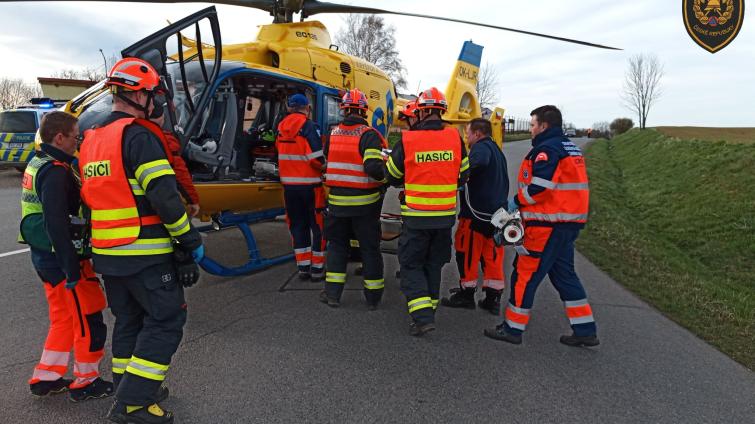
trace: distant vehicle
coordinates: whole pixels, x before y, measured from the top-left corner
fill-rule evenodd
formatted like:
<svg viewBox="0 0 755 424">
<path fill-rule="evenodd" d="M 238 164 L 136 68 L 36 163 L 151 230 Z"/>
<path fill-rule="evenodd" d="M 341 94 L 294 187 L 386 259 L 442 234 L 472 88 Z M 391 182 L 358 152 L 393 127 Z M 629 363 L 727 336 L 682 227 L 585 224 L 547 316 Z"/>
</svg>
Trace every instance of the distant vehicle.
<svg viewBox="0 0 755 424">
<path fill-rule="evenodd" d="M 568 137 L 576 137 L 576 130 L 572 128 L 565 130 L 565 135 Z"/>
<path fill-rule="evenodd" d="M 35 154 L 35 137 L 42 118 L 45 114 L 55 109 L 56 105 L 52 100 L 44 98 L 34 98 L 31 105 L 0 111 L 0 166 L 8 166 L 13 167 L 20 172 L 24 171 L 27 164 Z"/>
</svg>

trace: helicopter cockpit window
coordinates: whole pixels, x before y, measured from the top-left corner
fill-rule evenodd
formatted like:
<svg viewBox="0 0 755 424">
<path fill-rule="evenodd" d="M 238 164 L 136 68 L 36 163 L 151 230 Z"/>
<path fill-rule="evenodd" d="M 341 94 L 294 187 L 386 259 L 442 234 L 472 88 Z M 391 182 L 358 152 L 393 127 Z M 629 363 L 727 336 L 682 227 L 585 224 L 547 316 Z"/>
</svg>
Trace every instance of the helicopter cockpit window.
<svg viewBox="0 0 755 424">
<path fill-rule="evenodd" d="M 184 128 L 193 114 L 192 110 L 195 106 L 207 85 L 199 62 L 190 62 L 184 65 L 186 80 L 184 80 L 178 63 L 171 63 L 167 64 L 167 69 L 171 76 L 172 83 L 173 101 L 176 111 L 176 115 L 177 123 L 180 128 Z M 210 64 L 206 64 L 205 68 L 213 66 Z M 187 91 L 191 99 L 187 98 Z M 209 68 L 204 71 L 209 73 Z"/>
<path fill-rule="evenodd" d="M 302 85 L 269 76 L 243 72 L 221 81 L 211 96 L 211 101 L 207 108 L 202 111 L 197 133 L 188 135 L 186 155 L 194 169 L 194 181 L 239 180 L 277 180 L 275 143 L 278 125 L 287 114 L 287 100 L 290 95 L 303 92 L 314 106 L 316 100 L 313 91 Z M 188 106 L 182 98 L 175 101 L 177 107 L 185 112 Z M 316 121 L 317 116 L 310 116 Z"/>
<path fill-rule="evenodd" d="M 330 96 L 326 96 L 325 99 L 326 105 L 327 121 L 327 128 L 328 130 L 334 126 L 338 125 L 342 121 L 342 116 L 341 111 L 339 106 L 340 102 L 338 98 Z"/>
<path fill-rule="evenodd" d="M 110 91 L 104 91 L 88 104 L 85 107 L 79 116 L 79 127 L 82 132 L 88 129 L 101 125 L 111 113 L 113 99 Z"/>
</svg>

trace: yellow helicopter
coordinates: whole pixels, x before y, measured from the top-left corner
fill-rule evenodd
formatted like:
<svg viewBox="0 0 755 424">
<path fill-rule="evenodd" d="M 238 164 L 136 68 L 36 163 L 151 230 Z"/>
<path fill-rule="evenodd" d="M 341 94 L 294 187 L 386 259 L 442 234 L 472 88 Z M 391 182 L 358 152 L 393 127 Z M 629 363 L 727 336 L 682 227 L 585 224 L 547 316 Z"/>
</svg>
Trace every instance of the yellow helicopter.
<svg viewBox="0 0 755 424">
<path fill-rule="evenodd" d="M 164 79 L 170 91 L 166 126 L 170 126 L 180 139 L 201 200 L 201 216 L 204 221 L 213 220 L 214 229 L 235 225 L 244 233 L 250 252 L 250 262 L 238 268 L 227 268 L 210 261 L 205 270 L 222 275 L 246 274 L 289 259 L 290 255 L 269 259 L 260 257 L 248 224 L 282 215 L 282 188 L 277 178 L 274 147 L 275 131 L 285 112 L 285 99 L 292 93 L 305 93 L 313 107 L 312 117 L 325 134 L 340 121 L 339 103 L 342 92 L 357 87 L 369 98 L 368 122 L 385 136 L 398 120 L 398 113 L 408 100 L 398 96 L 393 83 L 387 74 L 371 63 L 339 51 L 322 22 L 303 20 L 315 14 L 340 13 L 394 14 L 471 24 L 607 49 L 614 48 L 577 40 L 509 28 L 447 18 L 309 0 L 221 0 L 213 3 L 250 7 L 267 11 L 274 17 L 271 24 L 261 25 L 255 41 L 223 46 L 215 6 L 208 7 L 166 27 L 122 50 L 122 57 L 139 57 L 153 64 Z M 481 115 L 476 86 L 483 47 L 467 41 L 463 46 L 445 92 L 450 107 L 443 119 L 460 125 Z M 82 130 L 98 125 L 110 111 L 111 98 L 102 81 L 69 102 L 63 109 L 79 117 Z M 490 117 L 499 144 L 503 135 L 503 109 L 496 108 Z M 185 3 L 179 0 L 158 0 L 154 3 Z M 294 14 L 299 14 L 302 22 L 294 22 Z"/>
</svg>

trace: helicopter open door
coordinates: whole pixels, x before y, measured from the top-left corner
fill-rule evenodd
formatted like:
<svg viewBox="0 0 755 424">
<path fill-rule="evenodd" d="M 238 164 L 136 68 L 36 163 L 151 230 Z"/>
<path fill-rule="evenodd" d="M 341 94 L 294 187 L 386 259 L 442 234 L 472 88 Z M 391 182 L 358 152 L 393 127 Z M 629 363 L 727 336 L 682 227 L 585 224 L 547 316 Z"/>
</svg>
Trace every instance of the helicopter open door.
<svg viewBox="0 0 755 424">
<path fill-rule="evenodd" d="M 194 133 L 202 118 L 202 111 L 206 110 L 210 97 L 210 89 L 216 81 L 220 71 L 222 56 L 222 47 L 219 23 L 215 7 L 211 6 L 184 18 L 160 30 L 122 50 L 122 57 L 138 57 L 152 64 L 163 78 L 169 93 L 167 113 L 171 126 L 185 145 L 187 135 Z M 187 79 L 187 68 L 189 67 L 202 78 Z"/>
</svg>

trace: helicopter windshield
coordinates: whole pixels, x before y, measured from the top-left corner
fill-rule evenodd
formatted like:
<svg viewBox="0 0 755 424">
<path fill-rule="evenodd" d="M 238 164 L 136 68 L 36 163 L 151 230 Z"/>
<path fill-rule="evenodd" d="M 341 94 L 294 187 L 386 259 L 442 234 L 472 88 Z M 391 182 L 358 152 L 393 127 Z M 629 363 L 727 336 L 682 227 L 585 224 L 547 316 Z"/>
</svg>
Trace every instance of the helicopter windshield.
<svg viewBox="0 0 755 424">
<path fill-rule="evenodd" d="M 182 75 L 180 63 L 176 62 L 167 64 L 166 68 L 171 77 L 172 86 L 170 88 L 173 94 L 173 103 L 175 107 L 176 118 L 178 127 L 184 128 L 193 114 L 197 103 L 202 93 L 208 87 L 204 77 L 211 69 L 214 65 L 210 62 L 205 62 L 205 72 L 203 73 L 199 62 L 193 61 L 184 64 L 184 72 Z M 185 74 L 186 80 L 182 79 Z"/>
<path fill-rule="evenodd" d="M 208 87 L 206 77 L 214 67 L 214 61 L 204 61 L 205 72 L 203 72 L 199 61 L 192 60 L 183 64 L 184 71 L 183 75 L 180 62 L 171 62 L 167 63 L 166 67 L 171 79 L 171 90 L 173 94 L 173 102 L 175 109 L 177 124 L 179 128 L 185 128 L 189 120 L 193 115 L 199 99 L 203 93 Z M 244 66 L 240 63 L 227 61 L 222 61 L 220 69 L 221 73 Z M 185 73 L 185 82 L 183 77 Z"/>
</svg>

